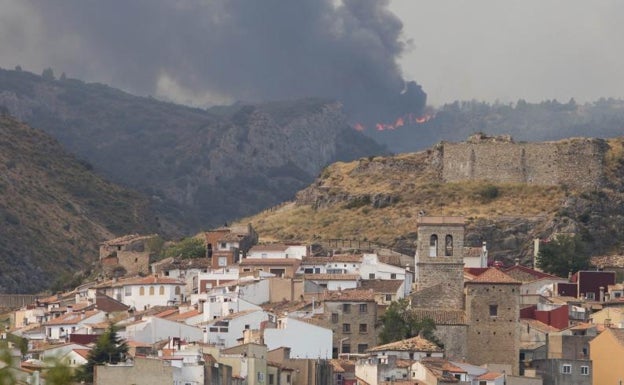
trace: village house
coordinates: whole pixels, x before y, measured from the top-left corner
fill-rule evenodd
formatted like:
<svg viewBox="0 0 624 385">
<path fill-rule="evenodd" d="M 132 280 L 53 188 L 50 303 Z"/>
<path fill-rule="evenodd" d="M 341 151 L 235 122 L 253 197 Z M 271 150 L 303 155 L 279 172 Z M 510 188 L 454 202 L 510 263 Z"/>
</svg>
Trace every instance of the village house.
<svg viewBox="0 0 624 385">
<path fill-rule="evenodd" d="M 66 314 L 50 320 L 44 323 L 46 338 L 52 340 L 68 340 L 70 335 L 73 333 L 84 333 L 87 329 L 86 325 L 92 323 L 98 323 L 104 321 L 106 318 L 106 313 L 98 310 L 93 310 L 91 311 L 67 312 Z"/>
<path fill-rule="evenodd" d="M 239 266 L 242 272 L 254 272 L 258 271 L 263 272 L 267 272 L 279 277 L 292 278 L 294 277 L 299 268 L 301 261 L 297 259 L 283 258 L 253 258 L 255 259 L 245 258 L 240 261 Z"/>
<path fill-rule="evenodd" d="M 150 276 L 145 277 L 138 277 L 115 280 L 100 284 L 94 287 L 98 291 L 102 292 L 111 297 L 136 310 L 142 310 L 156 306 L 165 306 L 179 304 L 184 301 L 182 290 L 185 285 L 183 281 L 166 277 Z"/>
<path fill-rule="evenodd" d="M 189 258 L 185 259 L 175 258 L 166 258 L 166 259 L 156 262 L 151 265 L 152 274 L 163 277 L 166 277 L 179 280 L 185 282 L 185 286 L 183 289 L 183 293 L 185 297 L 198 293 L 198 282 L 197 278 L 200 273 L 206 273 L 211 267 L 212 260 L 208 258 Z"/>
<path fill-rule="evenodd" d="M 374 384 L 378 384 L 384 381 L 405 380 L 410 380 L 411 365 L 415 361 L 421 360 L 426 357 L 443 357 L 445 351 L 435 344 L 421 337 L 417 336 L 412 338 L 374 347 L 365 351 L 366 355 L 357 360 L 355 370 L 355 374 L 359 383 Z"/>
<path fill-rule="evenodd" d="M 591 373 L 588 368 L 583 370 L 589 371 L 586 375 L 591 377 L 592 383 L 596 385 L 609 384 L 617 384 L 624 379 L 624 365 L 622 365 L 622 357 L 624 357 L 624 329 L 607 328 L 595 338 L 589 342 L 590 348 L 590 359 L 592 363 Z M 571 375 L 572 367 L 569 370 Z"/>
<path fill-rule="evenodd" d="M 301 260 L 308 255 L 308 245 L 295 243 L 275 243 L 271 244 L 254 245 L 247 253 L 247 258 L 252 259 L 267 259 L 292 258 Z"/>
<path fill-rule="evenodd" d="M 291 358 L 291 349 L 287 347 L 281 347 L 268 351 L 267 356 L 269 361 L 280 365 L 286 368 L 292 369 L 292 373 L 286 373 L 286 382 L 274 383 L 274 385 L 326 385 L 331 384 L 334 377 L 333 366 L 330 360 L 315 358 L 308 359 L 306 358 Z M 340 385 L 350 385 L 346 382 L 341 382 Z"/>
<path fill-rule="evenodd" d="M 297 318 L 290 316 L 278 317 L 276 328 L 265 328 L 263 334 L 265 343 L 270 351 L 280 347 L 290 347 L 290 354 L 293 358 L 326 359 L 330 359 L 332 354 L 332 330 L 319 325 L 313 319 Z"/>
<path fill-rule="evenodd" d="M 323 326 L 333 329 L 332 358 L 338 358 L 340 354 L 354 353 L 363 353 L 372 347 L 377 345 L 377 306 L 373 292 L 366 290 L 342 290 L 344 291 L 329 292 L 323 301 L 324 311 Z"/>
<path fill-rule="evenodd" d="M 204 338 L 204 332 L 202 328 L 170 320 L 156 316 L 135 316 L 127 319 L 116 324 L 119 328 L 118 335 L 122 338 L 148 344 L 153 344 L 160 341 L 167 341 L 176 338 L 188 342 L 201 342 Z"/>
<path fill-rule="evenodd" d="M 373 280 L 362 280 L 360 284 L 360 289 L 365 290 L 372 290 L 374 294 L 375 300 L 378 305 L 383 305 L 387 306 L 396 301 L 405 297 L 405 282 L 400 280 L 386 280 L 377 279 Z"/>
<path fill-rule="evenodd" d="M 250 248 L 258 242 L 258 235 L 250 224 L 246 226 L 226 226 L 209 231 L 204 233 L 206 249 L 206 257 L 212 259 L 212 267 L 216 269 L 237 264 L 242 258 L 246 256 Z"/>
<path fill-rule="evenodd" d="M 233 312 L 220 318 L 215 319 L 204 322 L 199 325 L 205 330 L 203 342 L 226 348 L 232 347 L 238 345 L 238 340 L 243 338 L 243 334 L 245 330 L 254 330 L 261 329 L 262 324 L 269 321 L 269 313 L 262 310 L 251 309 L 246 311 Z"/>
<path fill-rule="evenodd" d="M 549 332 L 546 347 L 547 355 L 546 359 L 533 359 L 530 366 L 535 369 L 535 373 L 543 379 L 544 384 L 549 385 L 566 385 L 570 384 L 579 385 L 592 385 L 592 362 L 590 359 L 590 343 L 596 337 L 597 333 L 596 327 L 589 324 L 581 324 L 556 332 Z"/>
</svg>

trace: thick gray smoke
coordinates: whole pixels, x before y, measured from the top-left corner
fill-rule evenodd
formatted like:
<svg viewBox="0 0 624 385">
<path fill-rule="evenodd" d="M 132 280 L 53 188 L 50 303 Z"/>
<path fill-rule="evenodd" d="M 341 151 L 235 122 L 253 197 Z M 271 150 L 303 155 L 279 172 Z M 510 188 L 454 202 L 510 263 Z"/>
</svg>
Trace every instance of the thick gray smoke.
<svg viewBox="0 0 624 385">
<path fill-rule="evenodd" d="M 179 101 L 181 97 L 196 98 L 195 103 L 206 101 L 263 101 L 315 96 L 341 100 L 353 118 L 369 122 L 391 120 L 405 113 L 419 113 L 424 106 L 426 97 L 418 85 L 404 82 L 397 60 L 406 47 L 401 38 L 402 22 L 387 9 L 388 0 L 344 0 L 340 2 L 329 0 L 215 0 L 211 1 L 131 0 L 86 1 L 82 0 L 5 0 L 5 3 L 18 3 L 23 12 L 29 12 L 34 25 L 21 25 L 32 30 L 20 32 L 15 24 L 10 32 L 0 29 L 5 38 L 0 39 L 5 47 L 20 47 L 20 38 L 26 45 L 39 34 L 39 57 L 58 74 L 63 70 L 71 77 L 100 81 L 143 95 L 167 95 Z M 0 47 L 0 52 L 4 59 L 11 53 Z M 16 63 L 28 69 L 30 63 Z"/>
</svg>

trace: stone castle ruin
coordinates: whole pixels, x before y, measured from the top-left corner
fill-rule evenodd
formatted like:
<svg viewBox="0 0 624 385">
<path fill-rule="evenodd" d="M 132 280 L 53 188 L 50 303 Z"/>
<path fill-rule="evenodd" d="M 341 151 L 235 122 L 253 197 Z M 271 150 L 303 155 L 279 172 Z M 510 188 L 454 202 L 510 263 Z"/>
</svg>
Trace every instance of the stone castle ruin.
<svg viewBox="0 0 624 385">
<path fill-rule="evenodd" d="M 605 156 L 609 147 L 605 140 L 589 138 L 573 138 L 560 141 L 532 143 L 524 142 L 514 142 L 510 136 L 502 136 L 490 137 L 483 134 L 474 134 L 466 142 L 458 143 L 443 142 L 437 148 L 441 155 L 442 177 L 445 182 L 456 182 L 472 180 L 486 180 L 502 183 L 520 183 L 544 185 L 566 185 L 573 188 L 586 189 L 593 189 L 603 186 L 605 182 L 604 167 Z"/>
</svg>

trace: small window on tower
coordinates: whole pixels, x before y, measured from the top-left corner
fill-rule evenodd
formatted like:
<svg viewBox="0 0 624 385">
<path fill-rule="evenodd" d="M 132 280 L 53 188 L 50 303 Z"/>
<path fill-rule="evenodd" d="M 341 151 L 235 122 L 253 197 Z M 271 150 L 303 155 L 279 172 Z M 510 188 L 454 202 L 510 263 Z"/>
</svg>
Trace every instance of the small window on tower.
<svg viewBox="0 0 624 385">
<path fill-rule="evenodd" d="M 490 305 L 489 308 L 489 315 L 492 317 L 497 317 L 498 313 L 498 306 L 496 305 Z"/>
<path fill-rule="evenodd" d="M 450 235 L 446 235 L 445 240 L 445 256 L 453 256 L 453 237 Z"/>
</svg>

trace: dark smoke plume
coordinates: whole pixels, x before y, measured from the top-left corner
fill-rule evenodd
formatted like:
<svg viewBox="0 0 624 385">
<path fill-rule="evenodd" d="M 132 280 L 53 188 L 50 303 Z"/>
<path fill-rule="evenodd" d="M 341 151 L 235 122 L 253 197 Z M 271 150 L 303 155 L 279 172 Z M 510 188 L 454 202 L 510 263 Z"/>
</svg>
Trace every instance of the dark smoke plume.
<svg viewBox="0 0 624 385">
<path fill-rule="evenodd" d="M 113 0 L 97 1 L 75 0 L 15 0 L 21 2 L 26 1 L 39 24 L 38 28 L 45 37 L 43 48 L 50 62 L 41 65 L 54 67 L 56 74 L 65 71 L 71 77 L 102 81 L 141 95 L 160 95 L 163 88 L 182 89 L 196 96 L 208 93 L 214 97 L 248 101 L 277 100 L 313 96 L 337 99 L 343 102 L 346 110 L 353 118 L 369 122 L 389 120 L 410 112 L 420 113 L 427 97 L 417 84 L 404 82 L 397 60 L 406 47 L 401 38 L 402 22 L 387 9 L 388 0 L 344 0 L 338 4 L 331 0 L 216 0 L 210 1 L 188 0 Z M 24 34 L 15 33 L 16 39 Z"/>
</svg>

